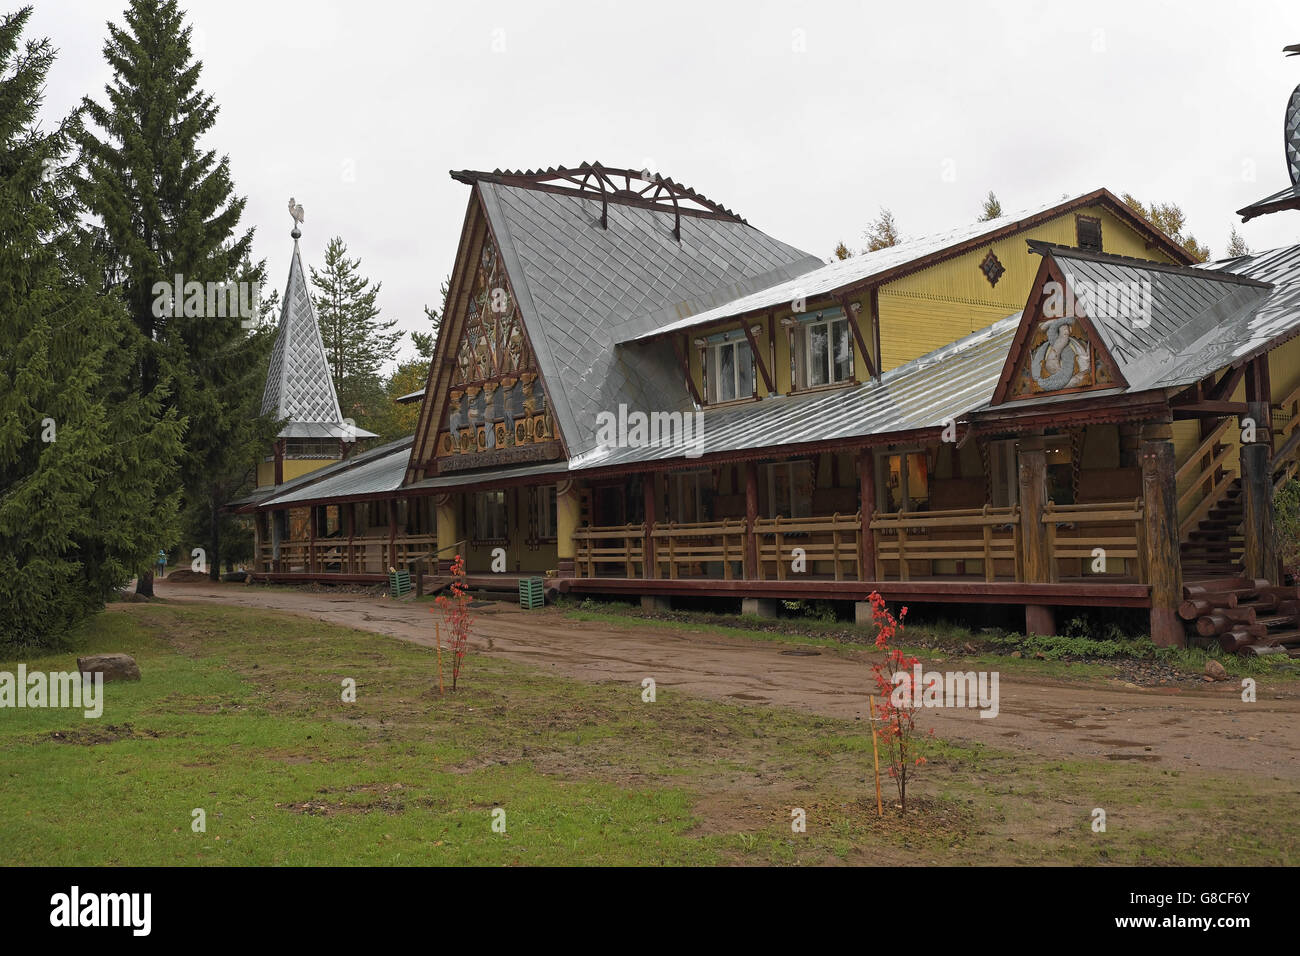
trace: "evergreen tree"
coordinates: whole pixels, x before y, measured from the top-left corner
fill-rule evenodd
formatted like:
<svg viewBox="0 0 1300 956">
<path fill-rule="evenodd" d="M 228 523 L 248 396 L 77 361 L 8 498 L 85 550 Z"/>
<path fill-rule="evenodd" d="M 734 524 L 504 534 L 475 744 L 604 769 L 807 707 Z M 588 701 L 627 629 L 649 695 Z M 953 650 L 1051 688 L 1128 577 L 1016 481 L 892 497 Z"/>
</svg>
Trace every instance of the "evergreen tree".
<svg viewBox="0 0 1300 956">
<path fill-rule="evenodd" d="M 866 252 L 872 252 L 897 245 L 901 240 L 892 211 L 882 207 L 880 216 L 864 234 L 868 242 Z"/>
<path fill-rule="evenodd" d="M 382 320 L 376 299 L 383 283 L 372 283 L 360 274 L 361 259 L 348 259 L 346 245 L 339 236 L 328 243 L 322 270 L 310 267 L 311 281 L 318 291 L 312 298 L 321 327 L 322 336 L 334 383 L 344 414 L 363 426 L 367 409 L 374 409 L 376 400 L 383 395 L 382 371 L 384 364 L 395 357 L 402 331 L 392 331 L 398 320 Z"/>
<path fill-rule="evenodd" d="M 169 403 L 187 420 L 185 448 L 177 478 L 191 511 L 244 471 L 266 423 L 248 420 L 250 394 L 261 392 L 252 369 L 264 368 L 269 338 L 248 333 L 236 301 L 218 302 L 208 291 L 231 282 L 260 283 L 262 267 L 249 268 L 252 229 L 237 233 L 246 200 L 234 195 L 228 160 L 201 145 L 217 119 L 213 98 L 198 87 L 202 64 L 192 59 L 189 29 L 175 0 L 130 0 L 124 29 L 110 23 L 104 54 L 113 71 L 105 105 L 85 97 L 77 133 L 84 170 L 77 191 L 93 220 L 93 234 L 109 260 L 104 285 L 120 294 L 145 345 L 134 379 L 138 395 L 150 395 L 159 384 L 169 383 L 174 396 Z M 219 521 L 212 514 L 204 542 L 219 551 Z M 152 595 L 152 572 L 142 567 L 138 592 Z M 179 298 L 169 293 L 177 276 L 186 285 Z"/>
<path fill-rule="evenodd" d="M 0 18 L 0 608 L 0 644 L 12 649 L 53 644 L 77 620 L 98 607 L 149 557 L 168 528 L 167 482 L 180 449 L 180 426 L 174 412 L 162 412 L 163 390 L 125 392 L 115 387 L 139 363 L 141 342 L 118 300 L 97 291 L 103 266 L 76 226 L 77 212 L 63 163 L 69 145 L 66 125 L 49 134 L 40 132 L 35 119 L 53 51 L 48 40 L 21 41 L 31 7 Z"/>
<path fill-rule="evenodd" d="M 991 189 L 983 202 L 981 214 L 977 221 L 987 221 L 1001 217 L 1003 214 L 1001 203 Z"/>
<path fill-rule="evenodd" d="M 834 260 L 841 261 L 851 258 L 854 254 L 843 241 L 839 241 L 833 251 Z"/>
</svg>

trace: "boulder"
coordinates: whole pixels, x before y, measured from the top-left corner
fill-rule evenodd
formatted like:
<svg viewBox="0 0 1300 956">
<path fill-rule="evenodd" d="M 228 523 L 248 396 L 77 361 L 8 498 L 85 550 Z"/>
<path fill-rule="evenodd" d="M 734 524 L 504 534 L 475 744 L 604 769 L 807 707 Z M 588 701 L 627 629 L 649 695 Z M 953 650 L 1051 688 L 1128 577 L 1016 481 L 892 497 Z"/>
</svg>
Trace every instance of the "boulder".
<svg viewBox="0 0 1300 956">
<path fill-rule="evenodd" d="M 1206 663 L 1204 671 L 1205 675 L 1214 681 L 1224 681 L 1228 679 L 1228 675 L 1223 665 L 1217 660 L 1213 659 L 1209 659 Z"/>
<path fill-rule="evenodd" d="M 102 672 L 104 682 L 141 679 L 141 672 L 134 658 L 124 653 L 111 653 L 78 657 L 78 669 L 84 676 Z"/>
</svg>

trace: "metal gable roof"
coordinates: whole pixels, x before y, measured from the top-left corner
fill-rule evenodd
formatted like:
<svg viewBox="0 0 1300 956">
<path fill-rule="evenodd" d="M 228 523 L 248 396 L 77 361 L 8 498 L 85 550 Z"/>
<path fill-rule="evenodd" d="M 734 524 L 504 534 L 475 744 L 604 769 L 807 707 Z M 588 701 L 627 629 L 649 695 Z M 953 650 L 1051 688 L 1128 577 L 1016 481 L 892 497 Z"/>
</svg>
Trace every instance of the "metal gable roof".
<svg viewBox="0 0 1300 956">
<path fill-rule="evenodd" d="M 1219 270 L 1169 266 L 1042 244 L 1034 244 L 1056 260 L 1071 287 L 1079 291 L 1076 297 L 1119 367 L 1132 392 L 1186 385 L 1246 356 L 1291 325 L 1300 323 L 1300 313 L 1291 310 L 1289 316 L 1262 321 L 1258 313 L 1272 294 L 1272 286 L 1251 276 Z M 1140 322 L 1126 314 L 1110 315 L 1093 300 L 1102 283 L 1115 287 L 1147 289 Z"/>
<path fill-rule="evenodd" d="M 665 342 L 626 357 L 614 348 L 617 335 L 640 317 L 764 276 L 815 265 L 820 260 L 738 221 L 684 217 L 680 243 L 672 235 L 673 218 L 659 211 L 611 202 L 608 208 L 608 229 L 601 228 L 599 200 L 483 181 L 476 186 L 505 263 L 554 411 L 571 456 L 580 456 L 595 448 L 596 415 L 602 410 L 617 411 L 619 405 L 685 411 L 693 406 L 676 358 Z"/>
<path fill-rule="evenodd" d="M 702 310 L 683 318 L 655 323 L 649 328 L 629 331 L 620 341 L 626 343 L 690 329 L 764 309 L 782 307 L 800 298 L 813 298 L 884 275 L 900 267 L 967 244 L 988 236 L 992 242 L 994 234 L 1014 230 L 1019 225 L 1059 211 L 1062 216 L 1072 208 L 1088 202 L 1109 202 L 1109 195 L 1103 189 L 989 220 L 972 223 L 882 249 L 824 265 L 800 275 Z"/>
</svg>

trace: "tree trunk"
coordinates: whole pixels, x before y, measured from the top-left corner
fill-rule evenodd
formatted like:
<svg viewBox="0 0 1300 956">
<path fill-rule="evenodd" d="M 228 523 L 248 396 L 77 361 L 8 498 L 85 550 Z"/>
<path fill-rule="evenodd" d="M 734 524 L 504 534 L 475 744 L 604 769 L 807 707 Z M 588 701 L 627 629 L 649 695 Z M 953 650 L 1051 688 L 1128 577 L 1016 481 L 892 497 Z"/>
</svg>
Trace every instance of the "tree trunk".
<svg viewBox="0 0 1300 956">
<path fill-rule="evenodd" d="M 136 595 L 149 598 L 154 598 L 154 574 L 151 568 L 142 571 L 138 574 L 137 581 Z"/>
<path fill-rule="evenodd" d="M 210 550 L 207 556 L 209 577 L 212 582 L 220 582 L 220 563 L 219 559 L 220 531 L 219 503 L 216 497 L 212 497 L 211 504 Z"/>
</svg>

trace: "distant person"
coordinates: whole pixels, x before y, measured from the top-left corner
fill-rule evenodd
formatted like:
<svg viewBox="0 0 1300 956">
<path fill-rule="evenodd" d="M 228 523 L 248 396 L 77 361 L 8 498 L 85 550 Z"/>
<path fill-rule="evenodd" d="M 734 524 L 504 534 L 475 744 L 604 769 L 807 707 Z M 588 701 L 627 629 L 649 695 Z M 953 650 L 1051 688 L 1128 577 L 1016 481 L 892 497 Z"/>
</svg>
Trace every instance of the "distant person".
<svg viewBox="0 0 1300 956">
<path fill-rule="evenodd" d="M 161 578 L 165 577 L 165 571 L 167 563 L 167 555 L 166 551 L 160 549 L 157 558 L 157 568 L 158 566 L 157 576 Z"/>
</svg>

